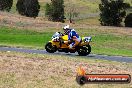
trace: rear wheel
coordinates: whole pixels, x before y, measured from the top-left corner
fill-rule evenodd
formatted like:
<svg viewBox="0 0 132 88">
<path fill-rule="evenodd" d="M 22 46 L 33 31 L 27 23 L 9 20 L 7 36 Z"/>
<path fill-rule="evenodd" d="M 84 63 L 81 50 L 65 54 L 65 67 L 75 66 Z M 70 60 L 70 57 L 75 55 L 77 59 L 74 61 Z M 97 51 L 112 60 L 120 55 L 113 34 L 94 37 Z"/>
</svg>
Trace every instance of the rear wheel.
<svg viewBox="0 0 132 88">
<path fill-rule="evenodd" d="M 89 55 L 91 52 L 91 46 L 89 45 L 85 46 L 87 47 L 88 53 Z"/>
<path fill-rule="evenodd" d="M 91 46 L 89 45 L 80 47 L 79 46 L 78 53 L 80 56 L 85 56 L 89 54 L 90 54 L 91 50 Z"/>
<path fill-rule="evenodd" d="M 49 42 L 49 44 L 48 42 L 45 46 L 46 51 L 50 53 L 53 53 L 57 51 L 57 47 L 52 45 L 53 44 Z"/>
</svg>

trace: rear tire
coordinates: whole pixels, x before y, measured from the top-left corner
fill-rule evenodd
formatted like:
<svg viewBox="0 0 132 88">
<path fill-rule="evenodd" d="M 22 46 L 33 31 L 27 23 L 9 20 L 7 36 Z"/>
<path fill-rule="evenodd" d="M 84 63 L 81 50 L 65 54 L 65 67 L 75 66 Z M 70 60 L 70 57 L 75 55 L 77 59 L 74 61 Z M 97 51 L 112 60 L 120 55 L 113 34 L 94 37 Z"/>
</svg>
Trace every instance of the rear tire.
<svg viewBox="0 0 132 88">
<path fill-rule="evenodd" d="M 52 42 L 51 44 L 50 42 L 46 44 L 45 47 L 46 51 L 50 53 L 53 53 L 57 51 L 57 47 L 56 46 L 52 46 Z"/>
<path fill-rule="evenodd" d="M 78 51 L 77 51 L 80 56 L 88 56 L 86 55 L 90 54 L 91 50 L 91 46 L 89 45 L 85 46 L 79 47 Z"/>
<path fill-rule="evenodd" d="M 92 53 L 91 52 L 91 47 L 92 46 L 88 45 L 86 46 L 88 50 L 88 54 Z"/>
</svg>

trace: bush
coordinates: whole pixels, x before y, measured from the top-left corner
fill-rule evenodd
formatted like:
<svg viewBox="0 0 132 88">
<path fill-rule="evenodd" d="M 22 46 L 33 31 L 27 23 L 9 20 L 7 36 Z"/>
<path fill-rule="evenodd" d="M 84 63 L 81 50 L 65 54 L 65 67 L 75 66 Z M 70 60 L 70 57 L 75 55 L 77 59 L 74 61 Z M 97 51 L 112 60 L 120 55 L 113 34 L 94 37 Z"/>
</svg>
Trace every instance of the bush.
<svg viewBox="0 0 132 88">
<path fill-rule="evenodd" d="M 124 4 L 124 0 L 101 0 L 101 4 L 99 4 L 99 8 L 101 12 L 100 15 L 100 19 L 99 19 L 101 23 L 101 25 L 106 26 L 120 26 L 121 23 L 123 19 L 126 15 L 126 12 L 125 9 L 131 6 L 129 5 L 131 4 L 125 3 Z"/>
<path fill-rule="evenodd" d="M 47 3 L 45 7 L 45 14 L 47 18 L 48 16 L 48 20 L 52 21 L 53 20 L 52 17 L 52 12 L 53 10 L 50 4 Z"/>
<path fill-rule="evenodd" d="M 132 13 L 131 13 L 127 15 L 125 19 L 125 26 L 128 27 L 132 27 Z"/>
<path fill-rule="evenodd" d="M 45 9 L 46 7 L 45 12 L 46 17 L 48 17 L 48 20 L 62 22 L 64 22 L 65 17 L 64 16 L 64 1 L 62 0 L 51 0 L 51 3 L 50 4 L 46 4 L 46 5 Z"/>
<path fill-rule="evenodd" d="M 40 7 L 38 0 L 18 0 L 16 6 L 19 13 L 19 14 L 29 17 L 34 17 L 34 18 L 38 16 L 39 11 Z"/>
<path fill-rule="evenodd" d="M 8 11 L 9 12 L 13 4 L 13 0 L 0 0 L 0 10 L 3 11 Z"/>
</svg>

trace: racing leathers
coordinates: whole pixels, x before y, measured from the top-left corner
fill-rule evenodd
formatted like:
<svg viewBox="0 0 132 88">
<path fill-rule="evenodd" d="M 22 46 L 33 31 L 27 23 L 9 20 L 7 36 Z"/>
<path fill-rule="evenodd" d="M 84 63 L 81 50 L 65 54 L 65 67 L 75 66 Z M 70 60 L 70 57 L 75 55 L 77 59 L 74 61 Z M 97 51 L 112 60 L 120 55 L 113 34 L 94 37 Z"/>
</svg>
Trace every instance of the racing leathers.
<svg viewBox="0 0 132 88">
<path fill-rule="evenodd" d="M 69 46 L 70 49 L 74 48 L 74 47 L 80 43 L 81 39 L 81 38 L 76 32 L 74 29 L 70 29 L 72 30 L 68 33 L 68 41 L 72 41 L 71 42 Z"/>
</svg>

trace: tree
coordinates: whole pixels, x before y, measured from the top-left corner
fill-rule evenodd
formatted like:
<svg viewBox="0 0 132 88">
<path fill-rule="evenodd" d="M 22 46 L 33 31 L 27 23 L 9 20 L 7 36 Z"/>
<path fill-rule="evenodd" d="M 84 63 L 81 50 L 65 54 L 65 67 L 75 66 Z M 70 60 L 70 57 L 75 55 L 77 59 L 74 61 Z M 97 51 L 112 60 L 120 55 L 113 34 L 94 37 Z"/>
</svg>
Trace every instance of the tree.
<svg viewBox="0 0 132 88">
<path fill-rule="evenodd" d="M 125 26 L 128 27 L 132 27 L 132 13 L 131 13 L 127 15 L 124 22 L 125 22 Z"/>
<path fill-rule="evenodd" d="M 47 3 L 46 2 L 45 11 L 45 15 L 49 18 L 47 19 L 51 21 L 52 19 L 52 12 L 53 10 L 51 6 L 53 5 L 51 5 Z"/>
<path fill-rule="evenodd" d="M 48 17 L 49 20 L 54 21 L 60 22 L 64 22 L 65 17 L 64 16 L 64 1 L 62 0 L 51 0 L 51 3 L 50 4 L 46 4 L 45 14 L 47 18 Z"/>
<path fill-rule="evenodd" d="M 131 4 L 125 3 L 124 4 L 124 0 L 101 0 L 101 4 L 99 4 L 99 8 L 101 12 L 100 15 L 100 19 L 99 20 L 101 23 L 101 25 L 106 26 L 120 26 L 123 19 L 126 15 L 126 13 L 125 9 L 131 6 L 129 5 Z"/>
<path fill-rule="evenodd" d="M 78 17 L 79 13 L 78 9 L 77 10 L 74 4 L 68 3 L 67 7 L 66 7 L 65 12 L 66 12 L 66 14 L 71 24 L 74 18 Z M 70 1 L 69 1 L 70 2 Z"/>
<path fill-rule="evenodd" d="M 40 7 L 38 0 L 18 0 L 16 6 L 19 13 L 19 14 L 29 17 L 34 17 L 34 18 L 38 16 L 39 11 Z"/>
<path fill-rule="evenodd" d="M 9 12 L 13 4 L 13 0 L 0 0 L 0 10 L 3 11 L 8 11 Z"/>
</svg>

